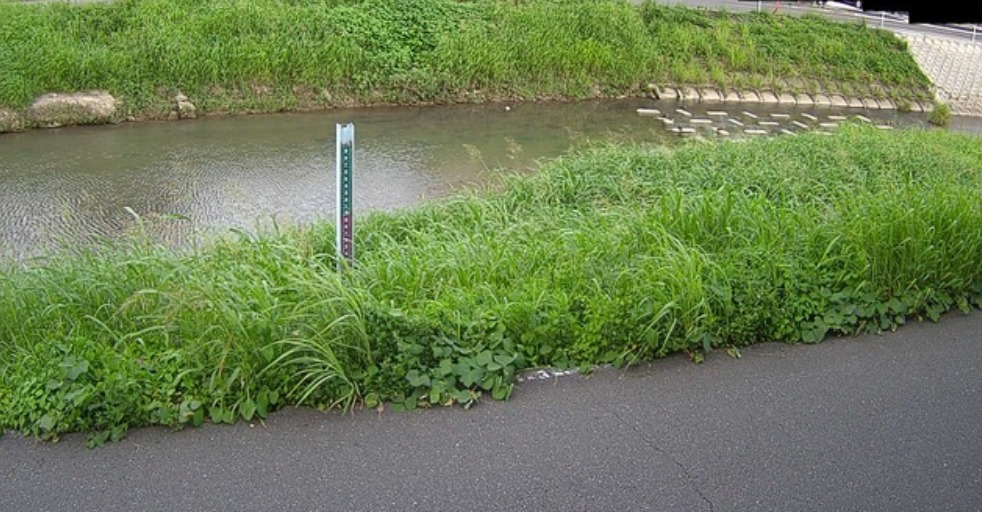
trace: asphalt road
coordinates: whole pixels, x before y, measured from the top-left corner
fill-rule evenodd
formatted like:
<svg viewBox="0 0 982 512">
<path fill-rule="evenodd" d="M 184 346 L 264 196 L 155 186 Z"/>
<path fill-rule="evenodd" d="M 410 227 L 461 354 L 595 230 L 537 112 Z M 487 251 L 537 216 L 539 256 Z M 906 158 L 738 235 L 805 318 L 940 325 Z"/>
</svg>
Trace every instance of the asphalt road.
<svg viewBox="0 0 982 512">
<path fill-rule="evenodd" d="M 399 413 L 364 411 L 351 415 L 303 410 L 282 410 L 264 424 L 210 425 L 180 432 L 140 428 L 123 441 L 88 451 L 81 436 L 70 436 L 57 444 L 39 444 L 12 434 L 0 438 L 0 511 L 398 511 L 651 510 L 680 511 L 980 511 L 982 503 L 982 311 L 969 315 L 951 314 L 938 324 L 914 323 L 888 335 L 832 340 L 817 346 L 766 344 L 744 349 L 741 360 L 716 352 L 699 366 L 679 356 L 628 370 L 605 370 L 588 377 L 574 376 L 522 383 L 508 402 L 482 402 L 468 412 L 458 408 Z"/>
</svg>

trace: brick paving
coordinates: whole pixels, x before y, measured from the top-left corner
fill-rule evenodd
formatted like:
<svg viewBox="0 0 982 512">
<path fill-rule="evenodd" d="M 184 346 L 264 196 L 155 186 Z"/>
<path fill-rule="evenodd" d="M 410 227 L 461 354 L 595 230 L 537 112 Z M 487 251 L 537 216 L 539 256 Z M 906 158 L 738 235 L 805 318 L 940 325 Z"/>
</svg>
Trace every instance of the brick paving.
<svg viewBox="0 0 982 512">
<path fill-rule="evenodd" d="M 937 98 L 950 106 L 954 114 L 965 115 L 982 116 L 982 44 L 946 38 L 906 34 L 900 35 L 907 41 L 912 55 L 923 71 L 933 82 Z"/>
</svg>

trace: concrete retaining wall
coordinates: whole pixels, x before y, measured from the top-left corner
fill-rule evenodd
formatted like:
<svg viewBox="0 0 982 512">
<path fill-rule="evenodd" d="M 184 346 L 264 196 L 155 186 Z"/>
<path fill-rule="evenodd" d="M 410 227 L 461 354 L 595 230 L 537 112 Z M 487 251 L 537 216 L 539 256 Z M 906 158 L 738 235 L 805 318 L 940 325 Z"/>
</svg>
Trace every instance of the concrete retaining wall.
<svg viewBox="0 0 982 512">
<path fill-rule="evenodd" d="M 659 86 L 653 84 L 648 87 L 656 99 L 709 103 L 747 103 L 828 107 L 878 109 L 902 109 L 917 112 L 930 112 L 933 108 L 933 103 L 913 101 L 900 105 L 887 98 L 865 98 L 836 95 L 797 93 L 778 93 L 771 91 L 723 91 L 713 88 L 703 88 Z"/>
</svg>

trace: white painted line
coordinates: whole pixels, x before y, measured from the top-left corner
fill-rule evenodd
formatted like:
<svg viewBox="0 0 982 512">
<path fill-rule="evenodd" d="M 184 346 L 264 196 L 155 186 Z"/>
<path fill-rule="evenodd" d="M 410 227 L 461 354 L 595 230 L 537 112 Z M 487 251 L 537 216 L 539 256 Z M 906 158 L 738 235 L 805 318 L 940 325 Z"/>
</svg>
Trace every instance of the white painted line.
<svg viewBox="0 0 982 512">
<path fill-rule="evenodd" d="M 742 127 L 745 125 L 737 119 L 729 118 L 726 120 L 733 124 L 740 127 Z"/>
<path fill-rule="evenodd" d="M 871 119 L 865 116 L 857 114 L 856 116 L 855 114 L 855 118 L 865 123 L 872 123 Z"/>
<path fill-rule="evenodd" d="M 663 117 L 661 117 L 660 120 L 666 125 L 670 125 L 674 124 L 674 120 L 669 118 Z"/>
<path fill-rule="evenodd" d="M 810 128 L 806 124 L 796 120 L 794 121 L 793 121 L 790 123 L 802 129 L 806 129 Z"/>
<path fill-rule="evenodd" d="M 676 127 L 671 130 L 671 131 L 675 133 L 682 134 L 686 134 L 695 133 L 695 129 L 691 127 Z"/>
<path fill-rule="evenodd" d="M 771 113 L 770 116 L 775 119 L 786 119 L 790 118 L 790 114 L 784 113 Z"/>
<path fill-rule="evenodd" d="M 803 112 L 802 114 L 801 112 L 801 116 L 812 121 L 817 121 L 818 119 L 819 118 L 811 114 Z"/>
<path fill-rule="evenodd" d="M 693 118 L 688 121 L 693 124 L 712 124 L 714 120 L 702 118 Z"/>
<path fill-rule="evenodd" d="M 725 111 L 707 111 L 707 115 L 709 116 L 716 117 L 724 117 L 729 115 L 729 113 Z"/>
<path fill-rule="evenodd" d="M 778 126 L 780 123 L 776 121 L 760 121 L 759 120 L 758 125 L 763 126 Z"/>
<path fill-rule="evenodd" d="M 654 109 L 643 108 L 639 108 L 635 110 L 637 114 L 643 116 L 657 116 L 661 114 L 660 110 Z"/>
<path fill-rule="evenodd" d="M 753 129 L 748 129 L 743 131 L 745 132 L 743 133 L 754 135 L 761 135 L 769 133 L 765 130 Z"/>
<path fill-rule="evenodd" d="M 877 125 L 877 128 L 885 130 L 893 130 L 894 128 L 893 126 L 887 125 Z"/>
<path fill-rule="evenodd" d="M 788 135 L 795 136 L 797 136 L 798 135 L 794 132 L 787 129 L 780 129 L 781 133 Z"/>
<path fill-rule="evenodd" d="M 847 119 L 847 117 L 846 116 L 838 115 L 828 115 L 827 118 L 831 121 L 843 121 Z"/>
<path fill-rule="evenodd" d="M 744 111 L 742 112 L 744 116 L 754 119 L 758 119 L 758 116 L 752 113 L 747 111 Z"/>
<path fill-rule="evenodd" d="M 818 124 L 820 125 L 818 126 L 825 128 L 835 128 L 839 126 L 838 123 L 834 122 L 823 122 Z"/>
<path fill-rule="evenodd" d="M 730 134 L 730 132 L 724 129 L 717 129 L 717 134 L 721 136 L 729 136 Z"/>
<path fill-rule="evenodd" d="M 692 116 L 692 113 L 686 110 L 679 108 L 675 110 L 677 111 L 676 112 L 685 116 L 690 117 Z"/>
</svg>

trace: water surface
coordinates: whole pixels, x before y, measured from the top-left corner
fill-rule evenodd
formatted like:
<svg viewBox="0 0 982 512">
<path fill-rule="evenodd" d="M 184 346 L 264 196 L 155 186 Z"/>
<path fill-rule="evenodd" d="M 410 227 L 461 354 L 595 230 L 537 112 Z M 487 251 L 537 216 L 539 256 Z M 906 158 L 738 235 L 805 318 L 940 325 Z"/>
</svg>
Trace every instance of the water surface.
<svg viewBox="0 0 982 512">
<path fill-rule="evenodd" d="M 559 155 L 583 140 L 631 140 L 670 144 L 681 139 L 656 118 L 636 115 L 638 106 L 655 107 L 674 117 L 677 104 L 631 99 L 569 103 L 501 104 L 335 110 L 311 113 L 213 118 L 167 123 L 142 123 L 43 130 L 0 136 L 0 257 L 22 258 L 43 253 L 59 243 L 71 245 L 132 230 L 138 216 L 155 237 L 180 244 L 192 233 L 207 233 L 236 228 L 251 230 L 273 218 L 280 224 L 304 223 L 333 217 L 334 123 L 356 123 L 355 210 L 403 208 L 453 192 L 462 187 L 485 185 L 493 180 L 499 168 L 527 172 L 535 169 L 539 160 Z M 922 125 L 924 117 L 884 111 L 867 113 L 876 122 Z M 692 106 L 695 116 L 720 106 Z M 763 117 L 779 108 L 753 110 Z M 746 106 L 727 106 L 737 116 Z M 814 112 L 825 116 L 834 112 L 828 109 Z"/>
</svg>

